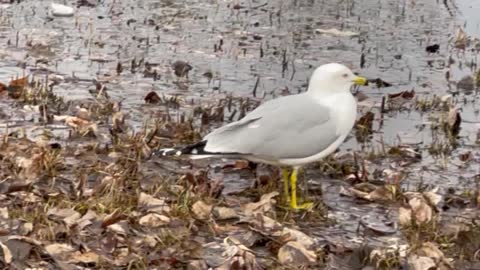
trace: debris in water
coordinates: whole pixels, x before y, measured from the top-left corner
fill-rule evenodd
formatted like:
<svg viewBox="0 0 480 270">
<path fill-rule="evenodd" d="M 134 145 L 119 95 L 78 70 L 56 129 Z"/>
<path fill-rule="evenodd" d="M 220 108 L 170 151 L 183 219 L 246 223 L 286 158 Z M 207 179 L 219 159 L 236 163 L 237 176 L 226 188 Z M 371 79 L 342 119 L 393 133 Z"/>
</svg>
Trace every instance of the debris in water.
<svg viewBox="0 0 480 270">
<path fill-rule="evenodd" d="M 74 9 L 71 7 L 59 4 L 53 3 L 52 1 L 51 5 L 51 9 L 52 15 L 60 17 L 69 17 L 74 15 Z"/>
<path fill-rule="evenodd" d="M 474 157 L 472 151 L 467 151 L 467 152 L 459 154 L 459 159 L 463 162 L 467 162 L 473 159 Z"/>
<path fill-rule="evenodd" d="M 156 104 L 161 102 L 161 99 L 156 92 L 152 91 L 146 95 L 144 99 L 146 103 L 152 104 Z"/>
<path fill-rule="evenodd" d="M 447 122 L 448 130 L 454 135 L 459 133 L 460 129 L 460 125 L 462 120 L 460 112 L 462 108 L 454 107 L 450 109 L 447 116 Z"/>
<path fill-rule="evenodd" d="M 315 29 L 315 32 L 319 34 L 332 35 L 332 36 L 347 37 L 357 37 L 361 34 L 355 32 L 346 30 L 344 31 L 339 30 L 335 28 L 332 28 L 328 29 Z"/>
<path fill-rule="evenodd" d="M 459 28 L 456 35 L 454 43 L 455 48 L 462 50 L 465 50 L 468 44 L 468 37 L 465 32 L 460 26 Z"/>
<path fill-rule="evenodd" d="M 401 108 L 403 105 L 412 100 L 415 96 L 415 92 L 413 89 L 409 91 L 404 91 L 397 93 L 392 94 L 388 94 L 388 98 L 387 102 L 388 102 L 390 108 L 397 109 Z"/>
<path fill-rule="evenodd" d="M 172 67 L 176 76 L 181 78 L 182 77 L 187 77 L 188 79 L 188 72 L 194 68 L 191 65 L 184 61 L 180 60 L 177 61 L 175 61 L 172 65 Z"/>
<path fill-rule="evenodd" d="M 209 219 L 212 213 L 212 209 L 213 209 L 212 205 L 209 205 L 202 201 L 196 201 L 192 206 L 192 211 L 197 219 L 201 220 L 205 220 Z"/>
<path fill-rule="evenodd" d="M 314 252 L 307 250 L 300 242 L 294 241 L 290 241 L 281 247 L 278 252 L 278 258 L 280 262 L 284 265 L 295 266 L 307 266 L 316 262 L 317 258 Z"/>
<path fill-rule="evenodd" d="M 437 194 L 437 188 L 427 192 L 420 193 L 416 192 L 407 192 L 403 194 L 408 201 L 406 205 L 399 208 L 399 224 L 403 226 L 408 226 L 413 224 L 420 225 L 428 223 L 434 218 L 434 213 L 438 212 L 437 206 L 441 200 L 443 196 Z"/>
<path fill-rule="evenodd" d="M 407 259 L 408 269 L 415 270 L 441 269 L 454 269 L 454 268 L 449 261 L 450 259 L 445 258 L 445 256 L 442 251 L 438 248 L 436 244 L 432 242 L 427 242 L 422 244 L 419 248 L 415 250 L 409 255 Z"/>
<path fill-rule="evenodd" d="M 77 3 L 77 7 L 85 6 L 88 7 L 94 7 L 98 5 L 99 0 L 78 0 Z"/>
<path fill-rule="evenodd" d="M 469 75 L 463 77 L 458 81 L 457 85 L 457 89 L 462 89 L 468 91 L 473 91 L 475 88 L 475 83 L 473 77 Z"/>
<path fill-rule="evenodd" d="M 275 191 L 270 193 L 262 195 L 262 196 L 259 202 L 251 203 L 249 203 L 243 206 L 243 211 L 244 211 L 246 215 L 252 215 L 260 213 L 265 213 L 270 211 L 273 209 L 273 205 L 277 202 L 273 198 L 279 195 L 279 193 Z"/>
<path fill-rule="evenodd" d="M 376 88 L 381 88 L 388 87 L 392 86 L 392 84 L 385 81 L 380 78 L 375 78 L 377 79 L 368 79 L 368 83 L 373 83 L 378 87 Z"/>
<path fill-rule="evenodd" d="M 430 45 L 426 47 L 426 52 L 431 53 L 437 53 L 439 51 L 440 47 L 440 45 L 438 44 L 432 44 L 434 45 Z"/>
</svg>

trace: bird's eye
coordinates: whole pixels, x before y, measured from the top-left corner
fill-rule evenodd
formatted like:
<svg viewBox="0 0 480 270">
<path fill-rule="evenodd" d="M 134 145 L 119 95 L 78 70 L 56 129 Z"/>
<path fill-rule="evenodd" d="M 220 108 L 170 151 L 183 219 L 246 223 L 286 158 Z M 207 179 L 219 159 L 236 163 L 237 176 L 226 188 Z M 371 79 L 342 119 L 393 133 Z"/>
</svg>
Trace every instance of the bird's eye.
<svg viewBox="0 0 480 270">
<path fill-rule="evenodd" d="M 346 73 L 344 74 L 342 74 L 343 79 L 344 78 L 347 78 L 348 76 L 348 74 Z"/>
</svg>

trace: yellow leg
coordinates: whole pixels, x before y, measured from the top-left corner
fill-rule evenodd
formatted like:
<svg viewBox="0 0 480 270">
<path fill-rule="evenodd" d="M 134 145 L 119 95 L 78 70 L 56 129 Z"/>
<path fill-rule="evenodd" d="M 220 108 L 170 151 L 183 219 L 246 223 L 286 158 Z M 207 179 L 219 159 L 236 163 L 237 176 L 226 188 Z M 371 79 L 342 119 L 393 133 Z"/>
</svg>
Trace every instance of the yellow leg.
<svg viewBox="0 0 480 270">
<path fill-rule="evenodd" d="M 289 173 L 288 169 L 282 169 L 282 173 L 284 186 L 284 198 L 285 202 L 288 202 L 289 200 L 289 185 L 288 180 L 289 182 L 289 177 L 290 173 Z"/>
<path fill-rule="evenodd" d="M 291 190 L 292 196 L 291 194 L 291 199 L 290 204 L 291 202 L 291 208 L 296 209 L 308 209 L 312 208 L 313 204 L 314 203 L 305 203 L 301 205 L 297 205 L 296 186 L 298 170 L 297 168 L 294 168 L 292 172 L 290 180 L 291 180 Z"/>
</svg>

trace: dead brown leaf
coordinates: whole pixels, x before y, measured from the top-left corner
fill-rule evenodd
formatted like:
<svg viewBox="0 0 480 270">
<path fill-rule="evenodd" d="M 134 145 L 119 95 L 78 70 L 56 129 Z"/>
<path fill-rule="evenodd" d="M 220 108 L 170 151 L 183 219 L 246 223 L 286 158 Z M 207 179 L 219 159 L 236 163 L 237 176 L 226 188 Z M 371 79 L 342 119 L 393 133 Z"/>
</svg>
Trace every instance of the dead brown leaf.
<svg viewBox="0 0 480 270">
<path fill-rule="evenodd" d="M 75 251 L 71 256 L 70 260 L 68 261 L 69 263 L 78 264 L 80 263 L 84 265 L 97 265 L 100 259 L 100 256 L 94 252 L 93 251 L 89 251 L 82 253 L 79 251 Z"/>
<path fill-rule="evenodd" d="M 447 116 L 447 123 L 449 130 L 452 134 L 456 134 L 460 131 L 460 127 L 462 120 L 460 113 L 460 109 L 455 107 L 454 107 L 450 109 Z"/>
<path fill-rule="evenodd" d="M 119 221 L 127 218 L 127 216 L 121 212 L 121 210 L 117 208 L 111 213 L 104 217 L 102 221 L 102 228 L 105 228 Z"/>
<path fill-rule="evenodd" d="M 468 37 L 462 27 L 459 27 L 456 35 L 455 38 L 454 44 L 455 48 L 463 50 L 465 50 L 467 46 L 468 42 Z"/>
<path fill-rule="evenodd" d="M 202 201 L 196 201 L 192 206 L 192 211 L 197 219 L 202 220 L 206 220 L 210 218 L 212 212 L 213 206 L 211 205 L 209 205 Z"/>
<path fill-rule="evenodd" d="M 53 257 L 63 260 L 67 259 L 70 255 L 72 253 L 75 251 L 74 247 L 68 244 L 62 243 L 54 243 L 45 246 L 45 250 Z"/>
<path fill-rule="evenodd" d="M 139 210 L 153 213 L 164 214 L 168 214 L 171 210 L 170 206 L 169 206 L 164 198 L 156 198 L 146 193 L 142 192 L 139 196 L 138 201 L 138 206 Z"/>
<path fill-rule="evenodd" d="M 2 257 L 3 262 L 7 265 L 11 264 L 13 260 L 13 257 L 11 252 L 9 248 L 1 242 L 0 241 L 0 245 L 2 252 L 3 259 Z"/>
<path fill-rule="evenodd" d="M 215 219 L 220 220 L 226 220 L 236 218 L 240 217 L 239 216 L 239 214 L 234 209 L 226 207 L 214 207 L 213 210 L 213 215 Z"/>
<path fill-rule="evenodd" d="M 47 211 L 47 217 L 52 220 L 57 221 L 63 221 L 67 227 L 71 227 L 72 225 L 76 224 L 77 220 L 81 217 L 81 214 L 74 210 L 69 208 L 65 208 L 61 209 L 57 208 L 52 208 Z"/>
<path fill-rule="evenodd" d="M 352 196 L 358 198 L 363 199 L 374 202 L 378 202 L 395 201 L 398 194 L 398 189 L 396 185 L 392 185 L 386 184 L 388 185 L 377 186 L 367 182 L 357 184 L 353 187 L 348 188 L 341 193 Z"/>
<path fill-rule="evenodd" d="M 156 104 L 161 102 L 161 99 L 156 92 L 152 91 L 146 95 L 144 99 L 146 103 L 152 104 Z"/>
<path fill-rule="evenodd" d="M 473 155 L 471 151 L 467 151 L 467 152 L 462 153 L 459 155 L 459 159 L 463 162 L 467 162 L 473 159 Z"/>
<path fill-rule="evenodd" d="M 12 79 L 9 84 L 9 87 L 18 88 L 24 88 L 28 83 L 28 76 L 25 76 L 20 78 L 14 79 Z"/>
<path fill-rule="evenodd" d="M 315 263 L 317 259 L 317 257 L 314 252 L 308 250 L 299 242 L 294 241 L 290 241 L 281 247 L 278 252 L 278 258 L 280 262 L 284 265 L 297 266 L 306 266 Z"/>
<path fill-rule="evenodd" d="M 85 127 L 91 124 L 92 123 L 88 121 L 78 117 L 74 116 L 63 115 L 59 116 L 54 115 L 54 120 L 57 121 L 61 121 L 65 122 L 65 124 L 73 128 L 78 128 Z"/>
<path fill-rule="evenodd" d="M 390 107 L 394 109 L 398 109 L 402 107 L 403 105 L 412 100 L 415 96 L 415 92 L 413 89 L 409 91 L 404 91 L 392 94 L 388 94 L 388 100 L 387 100 Z"/>
<path fill-rule="evenodd" d="M 276 191 L 270 193 L 262 195 L 259 202 L 251 203 L 246 204 L 242 207 L 243 211 L 246 216 L 251 216 L 257 214 L 262 214 L 270 211 L 273 210 L 273 206 L 276 202 L 276 200 L 272 199 L 280 194 Z"/>
<path fill-rule="evenodd" d="M 143 226 L 146 226 L 154 228 L 169 224 L 171 220 L 169 217 L 155 213 L 149 213 L 139 219 L 139 224 Z"/>
</svg>

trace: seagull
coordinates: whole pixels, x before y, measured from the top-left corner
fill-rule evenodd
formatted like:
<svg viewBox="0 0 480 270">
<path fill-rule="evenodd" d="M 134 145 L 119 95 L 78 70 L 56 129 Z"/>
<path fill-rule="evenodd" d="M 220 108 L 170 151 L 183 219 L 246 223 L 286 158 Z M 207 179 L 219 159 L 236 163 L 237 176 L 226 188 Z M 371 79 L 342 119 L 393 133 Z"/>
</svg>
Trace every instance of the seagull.
<svg viewBox="0 0 480 270">
<path fill-rule="evenodd" d="M 357 76 L 346 66 L 336 63 L 330 63 L 317 67 L 310 78 L 308 90 L 303 93 L 281 97 L 265 102 L 238 121 L 230 123 L 214 130 L 197 143 L 179 148 L 166 148 L 155 151 L 157 156 L 187 156 L 194 159 L 203 158 L 240 158 L 255 162 L 277 166 L 281 168 L 284 185 L 284 194 L 292 209 L 310 209 L 314 204 L 310 202 L 299 204 L 297 198 L 296 190 L 298 170 L 306 164 L 318 161 L 332 153 L 342 144 L 353 127 L 357 117 L 357 103 L 351 91 L 352 85 L 366 85 L 368 81 L 363 77 Z"/>
</svg>

